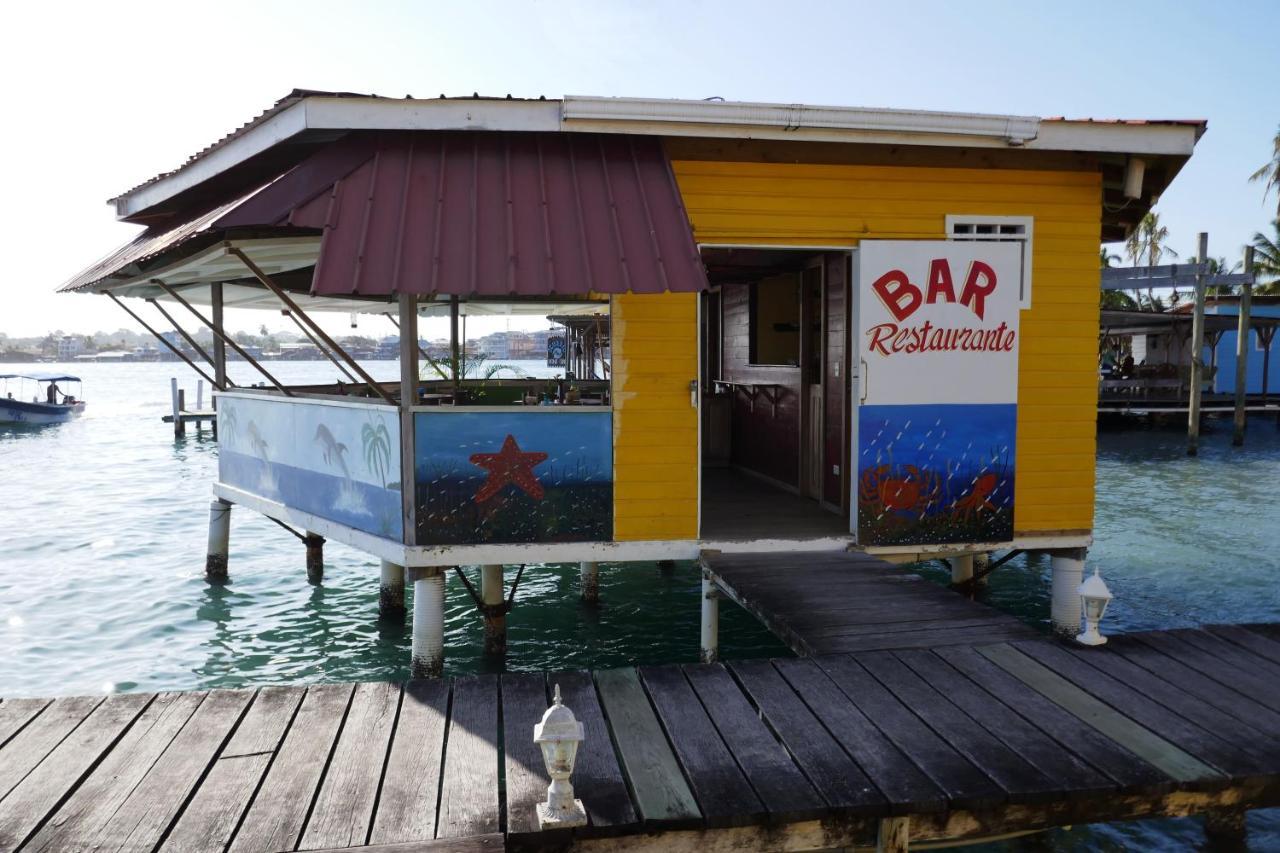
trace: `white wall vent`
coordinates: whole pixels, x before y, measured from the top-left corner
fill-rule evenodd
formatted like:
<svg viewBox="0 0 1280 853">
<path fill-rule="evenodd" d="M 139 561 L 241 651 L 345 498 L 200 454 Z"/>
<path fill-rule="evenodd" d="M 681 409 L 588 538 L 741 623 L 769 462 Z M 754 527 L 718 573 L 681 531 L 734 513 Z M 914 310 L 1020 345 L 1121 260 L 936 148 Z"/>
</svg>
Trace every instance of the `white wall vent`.
<svg viewBox="0 0 1280 853">
<path fill-rule="evenodd" d="M 947 239 L 1016 242 L 1020 244 L 1022 257 L 1022 275 L 1020 285 L 1020 308 L 1025 309 L 1031 308 L 1032 264 L 1032 245 L 1034 216 L 945 215 Z"/>
</svg>

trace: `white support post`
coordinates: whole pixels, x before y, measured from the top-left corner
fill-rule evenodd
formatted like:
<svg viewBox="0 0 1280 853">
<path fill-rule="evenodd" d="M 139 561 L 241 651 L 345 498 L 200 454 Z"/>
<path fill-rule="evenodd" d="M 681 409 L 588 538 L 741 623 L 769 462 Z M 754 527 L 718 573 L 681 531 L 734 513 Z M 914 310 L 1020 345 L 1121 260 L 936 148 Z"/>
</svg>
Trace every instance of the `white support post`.
<svg viewBox="0 0 1280 853">
<path fill-rule="evenodd" d="M 379 619 L 403 624 L 405 615 L 405 568 L 395 563 L 385 560 L 381 562 L 379 599 Z"/>
<path fill-rule="evenodd" d="M 203 411 L 204 407 L 203 403 L 204 399 L 204 383 L 203 379 L 198 379 L 196 389 L 196 411 Z"/>
<path fill-rule="evenodd" d="M 303 539 L 306 555 L 306 566 L 308 581 L 315 586 L 323 582 L 324 569 L 323 548 L 325 539 L 320 535 L 307 531 Z"/>
<path fill-rule="evenodd" d="M 484 650 L 487 655 L 505 655 L 507 642 L 506 635 L 506 614 L 502 607 L 504 600 L 503 569 L 502 564 L 489 564 L 481 566 L 481 598 L 485 609 L 483 613 L 484 625 Z"/>
<path fill-rule="evenodd" d="M 972 580 L 974 575 L 974 556 L 970 554 L 952 556 L 950 560 L 951 566 L 951 585 L 958 585 L 965 584 Z"/>
<path fill-rule="evenodd" d="M 581 597 L 584 602 L 591 603 L 597 603 L 599 599 L 599 587 L 598 566 L 597 562 L 584 561 L 580 562 Z"/>
<path fill-rule="evenodd" d="M 413 569 L 414 590 L 410 674 L 411 678 L 441 677 L 443 673 L 444 651 L 443 642 L 444 604 L 444 574 L 440 567 Z"/>
<path fill-rule="evenodd" d="M 207 581 L 224 584 L 228 579 L 228 560 L 231 504 L 224 500 L 217 498 L 211 501 L 210 510 L 206 564 L 205 572 Z"/>
<path fill-rule="evenodd" d="M 1051 604 L 1051 626 L 1054 633 L 1066 637 L 1074 637 L 1080 633 L 1082 613 L 1079 589 L 1083 579 L 1086 550 L 1082 549 L 1065 549 L 1051 552 L 1052 593 Z"/>
<path fill-rule="evenodd" d="M 181 437 L 184 433 L 184 426 L 181 417 L 181 408 L 180 393 L 176 377 L 171 377 L 171 404 L 174 432 L 175 438 Z"/>
<path fill-rule="evenodd" d="M 708 571 L 704 570 L 702 575 L 701 594 L 700 659 L 703 663 L 712 663 L 719 659 L 719 601 L 720 593 Z"/>
<path fill-rule="evenodd" d="M 1202 232 L 1199 236 L 1199 247 L 1195 280 L 1195 296 L 1193 312 L 1191 352 L 1191 376 L 1188 415 L 1188 437 L 1187 454 L 1194 457 L 1198 454 L 1200 430 L 1202 384 L 1204 372 L 1203 356 L 1206 291 L 1204 280 L 1204 272 L 1207 261 L 1208 234 Z"/>
</svg>

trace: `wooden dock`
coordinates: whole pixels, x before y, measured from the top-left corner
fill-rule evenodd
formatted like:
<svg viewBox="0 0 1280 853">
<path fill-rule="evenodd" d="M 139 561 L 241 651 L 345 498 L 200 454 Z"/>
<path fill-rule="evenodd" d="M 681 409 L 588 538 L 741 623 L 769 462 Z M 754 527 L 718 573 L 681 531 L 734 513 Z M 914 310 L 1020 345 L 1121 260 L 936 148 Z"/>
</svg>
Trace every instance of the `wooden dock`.
<svg viewBox="0 0 1280 853">
<path fill-rule="evenodd" d="M 595 672 L 525 673 L 411 682 L 12 700 L 0 702 L 0 850 L 259 851 L 345 849 L 493 851 L 503 849 L 718 851 L 731 849 L 806 850 L 874 843 L 878 834 L 915 840 L 974 837 L 1077 823 L 1280 805 L 1280 627 L 1252 625 L 1119 636 L 1091 651 L 1044 639 L 707 665 L 670 665 Z M 589 828 L 538 833 L 533 811 L 548 782 L 531 733 L 556 683 L 587 731 L 572 781 L 590 816 Z"/>
<path fill-rule="evenodd" d="M 796 653 L 805 656 L 831 653 L 926 648 L 1035 638 L 1041 635 L 1014 617 L 960 595 L 907 570 L 861 552 L 803 552 L 744 554 L 704 554 L 700 563 L 723 592 L 757 618 Z"/>
</svg>

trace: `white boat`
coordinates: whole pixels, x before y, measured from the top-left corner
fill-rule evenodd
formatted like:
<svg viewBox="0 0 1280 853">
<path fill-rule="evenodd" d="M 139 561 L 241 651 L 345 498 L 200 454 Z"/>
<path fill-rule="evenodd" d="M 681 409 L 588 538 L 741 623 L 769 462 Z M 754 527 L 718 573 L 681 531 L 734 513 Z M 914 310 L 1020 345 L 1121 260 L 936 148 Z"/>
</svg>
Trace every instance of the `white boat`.
<svg viewBox="0 0 1280 853">
<path fill-rule="evenodd" d="M 49 372 L 31 372 L 27 373 L 0 373 L 0 423 L 14 423 L 39 425 L 65 422 L 83 413 L 86 404 L 76 395 L 65 394 L 58 386 L 59 381 L 81 384 L 80 378 L 68 374 Z M 28 381 L 35 383 L 35 394 L 28 399 Z M 17 392 L 12 388 L 16 379 Z"/>
</svg>

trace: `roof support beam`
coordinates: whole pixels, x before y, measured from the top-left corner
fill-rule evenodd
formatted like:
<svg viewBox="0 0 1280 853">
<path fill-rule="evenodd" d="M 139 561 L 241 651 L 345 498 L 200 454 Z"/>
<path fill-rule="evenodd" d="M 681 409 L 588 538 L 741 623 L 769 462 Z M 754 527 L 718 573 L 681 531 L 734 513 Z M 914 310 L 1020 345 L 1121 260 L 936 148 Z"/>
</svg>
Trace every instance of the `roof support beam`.
<svg viewBox="0 0 1280 853">
<path fill-rule="evenodd" d="M 188 333 L 177 322 L 153 297 L 146 300 L 154 306 L 157 310 L 174 328 L 193 349 L 202 356 L 209 365 L 216 368 L 216 362 L 202 346 Z"/>
<path fill-rule="evenodd" d="M 348 364 L 374 392 L 390 405 L 396 405 L 396 401 L 344 350 L 334 341 L 304 312 L 297 305 L 292 298 L 258 267 L 240 248 L 228 247 L 227 252 L 237 257 L 256 279 L 311 328 L 313 332 L 335 352 L 341 355 Z"/>
<path fill-rule="evenodd" d="M 231 347 L 238 354 L 248 362 L 284 395 L 291 397 L 295 395 L 290 391 L 254 359 L 220 327 L 215 325 L 208 320 L 173 288 L 159 279 L 153 279 L 153 283 L 160 287 L 174 299 L 181 304 L 221 340 Z"/>
<path fill-rule="evenodd" d="M 198 366 L 167 339 L 149 325 L 137 314 L 125 305 L 115 294 L 108 291 L 103 291 L 132 318 L 183 361 L 214 388 L 218 390 L 226 390 L 217 381 Z"/>
</svg>

